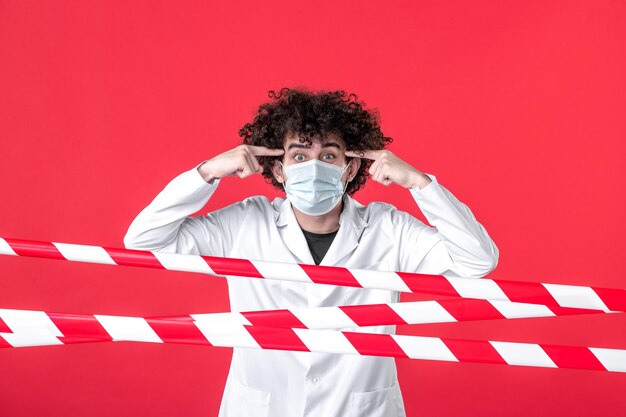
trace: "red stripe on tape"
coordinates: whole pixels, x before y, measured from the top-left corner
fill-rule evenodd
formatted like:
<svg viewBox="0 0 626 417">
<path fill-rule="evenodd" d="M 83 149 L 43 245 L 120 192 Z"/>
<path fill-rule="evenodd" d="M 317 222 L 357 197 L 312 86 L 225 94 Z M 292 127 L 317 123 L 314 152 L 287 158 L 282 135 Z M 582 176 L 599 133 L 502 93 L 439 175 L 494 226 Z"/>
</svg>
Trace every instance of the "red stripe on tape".
<svg viewBox="0 0 626 417">
<path fill-rule="evenodd" d="M 51 320 L 65 337 L 64 339 L 70 340 L 70 338 L 78 338 L 93 337 L 104 340 L 113 340 L 108 333 L 93 315 L 66 314 L 54 313 L 46 313 Z"/>
<path fill-rule="evenodd" d="M 41 242 L 16 239 L 4 239 L 18 256 L 26 256 L 39 257 L 62 260 L 65 259 L 56 247 L 51 242 Z"/>
<path fill-rule="evenodd" d="M 273 310 L 271 311 L 262 311 L 240 312 L 252 325 L 257 326 L 277 327 L 284 328 L 307 328 L 290 310 Z"/>
<path fill-rule="evenodd" d="M 88 337 L 68 336 L 70 337 L 59 337 L 58 339 L 65 345 L 72 345 L 80 343 L 89 343 L 110 342 L 112 338 L 106 338 L 98 336 Z"/>
<path fill-rule="evenodd" d="M 400 317 L 388 304 L 373 304 L 365 307 L 357 305 L 351 306 L 340 306 L 339 308 L 355 322 L 359 326 L 385 325 L 398 324 L 407 324 L 405 320 Z"/>
<path fill-rule="evenodd" d="M 12 333 L 12 331 L 4 321 L 0 317 L 0 332 L 7 333 Z"/>
<path fill-rule="evenodd" d="M 497 281 L 498 285 L 508 297 L 510 301 L 550 305 L 559 305 L 553 297 L 541 283 L 529 282 L 519 282 L 502 280 L 504 281 Z"/>
<path fill-rule="evenodd" d="M 93 336 L 95 337 L 58 337 L 58 338 L 62 343 L 67 344 L 93 343 L 96 342 L 108 342 L 112 340 L 109 338 L 105 338 L 99 337 Z"/>
<path fill-rule="evenodd" d="M 354 332 L 343 332 L 344 335 L 360 354 L 364 355 L 379 356 L 391 356 L 401 358 L 409 358 L 406 354 L 389 334 L 373 334 Z"/>
<path fill-rule="evenodd" d="M 557 366 L 561 368 L 587 369 L 592 370 L 607 370 L 602 364 L 588 348 L 584 347 L 565 346 L 545 345 L 540 345 Z"/>
<path fill-rule="evenodd" d="M 586 309 L 580 308 L 576 308 L 556 306 L 547 306 L 548 309 L 558 316 L 571 315 L 588 314 L 592 314 L 605 313 L 601 310 Z"/>
<path fill-rule="evenodd" d="M 0 348 L 7 348 L 14 347 L 6 341 L 1 335 L 0 338 Z"/>
<path fill-rule="evenodd" d="M 241 276 L 253 278 L 264 278 L 250 261 L 244 259 L 230 258 L 225 258 L 206 256 L 202 256 L 202 257 L 216 274 L 221 275 L 228 275 Z"/>
<path fill-rule="evenodd" d="M 195 324 L 191 317 L 178 317 L 180 318 L 172 319 L 146 318 L 146 321 L 155 332 L 161 339 L 164 343 L 179 343 L 205 345 L 212 346 Z"/>
<path fill-rule="evenodd" d="M 264 349 L 292 350 L 295 351 L 310 351 L 302 341 L 295 333 L 292 329 L 285 329 L 266 327 L 249 326 L 245 325 L 246 329 L 259 345 Z"/>
<path fill-rule="evenodd" d="M 593 288 L 593 289 L 603 301 L 607 307 L 611 310 L 616 311 L 626 311 L 626 290 L 620 289 L 597 288 Z"/>
<path fill-rule="evenodd" d="M 348 269 L 341 267 L 325 266 L 321 267 L 316 265 L 299 264 L 300 266 L 311 279 L 314 283 L 321 284 L 337 285 L 353 287 L 362 287 L 350 272 Z"/>
<path fill-rule="evenodd" d="M 130 250 L 126 250 L 111 248 L 105 248 L 106 251 L 111 257 L 116 264 L 124 266 L 133 266 L 164 269 L 163 265 L 158 261 L 154 254 L 148 251 Z"/>
<path fill-rule="evenodd" d="M 471 299 L 462 299 L 458 300 L 442 300 L 437 302 L 445 309 L 458 321 L 484 320 L 495 319 L 503 319 L 505 318 L 492 304 L 485 300 Z"/>
<path fill-rule="evenodd" d="M 461 362 L 473 362 L 499 364 L 506 364 L 506 361 L 502 358 L 491 344 L 487 341 L 450 339 L 442 339 L 443 343 L 447 346 L 456 358 Z"/>
<path fill-rule="evenodd" d="M 397 272 L 397 274 L 407 285 L 412 292 L 417 293 L 422 293 L 446 296 L 460 297 L 460 295 L 454 288 L 446 278 L 435 275 L 420 274 L 401 272 Z"/>
</svg>

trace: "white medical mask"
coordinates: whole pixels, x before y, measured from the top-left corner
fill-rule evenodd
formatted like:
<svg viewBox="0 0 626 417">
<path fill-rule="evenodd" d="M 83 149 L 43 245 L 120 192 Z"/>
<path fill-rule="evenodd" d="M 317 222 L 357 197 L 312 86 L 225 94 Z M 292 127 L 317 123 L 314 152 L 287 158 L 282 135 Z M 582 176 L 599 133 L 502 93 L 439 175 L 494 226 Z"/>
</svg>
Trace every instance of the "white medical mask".
<svg viewBox="0 0 626 417">
<path fill-rule="evenodd" d="M 309 161 L 285 166 L 281 163 L 286 179 L 283 184 L 287 197 L 296 208 L 307 215 L 318 216 L 330 212 L 340 201 L 347 187 L 347 181 L 345 186 L 341 180 L 350 163 L 343 170 L 334 164 L 323 162 L 315 159 Z"/>
</svg>

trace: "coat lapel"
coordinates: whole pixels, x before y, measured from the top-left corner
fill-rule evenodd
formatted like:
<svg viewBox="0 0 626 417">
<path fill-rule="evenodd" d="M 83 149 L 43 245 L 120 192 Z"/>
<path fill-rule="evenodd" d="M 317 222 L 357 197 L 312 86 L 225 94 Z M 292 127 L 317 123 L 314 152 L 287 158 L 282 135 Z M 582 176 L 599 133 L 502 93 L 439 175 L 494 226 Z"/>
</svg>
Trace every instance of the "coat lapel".
<svg viewBox="0 0 626 417">
<path fill-rule="evenodd" d="M 343 198 L 343 202 L 344 206 L 339 220 L 340 226 L 337 234 L 327 253 L 321 263 L 321 265 L 334 265 L 356 249 L 364 229 L 368 224 L 361 216 L 357 208 L 358 203 L 346 194 Z M 315 264 L 305 238 L 293 212 L 292 206 L 287 198 L 281 204 L 278 217 L 276 223 L 284 242 L 289 250 L 298 258 L 299 262 L 307 264 Z"/>
<path fill-rule="evenodd" d="M 291 202 L 285 198 L 280 207 L 279 215 L 276 221 L 279 231 L 284 242 L 287 247 L 298 260 L 298 263 L 313 264 L 315 263 L 310 252 L 308 245 L 291 207 Z"/>
<path fill-rule="evenodd" d="M 343 200 L 344 206 L 339 220 L 340 226 L 338 232 L 329 249 L 322 261 L 320 265 L 324 265 L 329 266 L 336 265 L 344 258 L 355 250 L 359 243 L 362 234 L 368 223 L 362 218 L 358 208 L 359 203 L 352 199 L 349 195 L 345 194 Z"/>
</svg>

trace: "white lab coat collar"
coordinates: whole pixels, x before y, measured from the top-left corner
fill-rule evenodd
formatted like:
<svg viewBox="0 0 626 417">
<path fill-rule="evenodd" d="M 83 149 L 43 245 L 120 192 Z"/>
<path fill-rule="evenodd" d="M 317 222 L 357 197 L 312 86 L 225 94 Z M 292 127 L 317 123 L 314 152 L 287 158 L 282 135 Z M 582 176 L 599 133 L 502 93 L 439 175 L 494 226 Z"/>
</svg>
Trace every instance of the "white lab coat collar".
<svg viewBox="0 0 626 417">
<path fill-rule="evenodd" d="M 357 209 L 363 206 L 347 194 L 343 195 L 343 208 L 339 220 L 340 226 L 337 234 L 327 253 L 321 263 L 321 265 L 334 265 L 339 261 L 352 252 L 358 245 L 359 241 L 364 229 L 369 226 L 366 220 L 362 216 L 362 212 Z M 276 221 L 277 226 L 285 243 L 288 248 L 302 263 L 309 264 L 314 264 L 308 245 L 296 218 L 289 200 L 285 199 L 281 204 Z"/>
</svg>

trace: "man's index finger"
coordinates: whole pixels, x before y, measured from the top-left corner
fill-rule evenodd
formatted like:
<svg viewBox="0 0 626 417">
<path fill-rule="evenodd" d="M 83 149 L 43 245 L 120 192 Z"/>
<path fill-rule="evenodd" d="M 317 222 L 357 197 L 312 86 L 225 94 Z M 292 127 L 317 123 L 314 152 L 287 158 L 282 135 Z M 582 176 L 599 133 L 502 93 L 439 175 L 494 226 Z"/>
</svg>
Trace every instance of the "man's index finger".
<svg viewBox="0 0 626 417">
<path fill-rule="evenodd" d="M 362 151 L 346 151 L 345 155 L 348 157 L 366 158 L 367 159 L 376 160 L 378 157 L 381 151 L 379 150 L 366 150 Z"/>
<path fill-rule="evenodd" d="M 255 156 L 279 156 L 283 154 L 285 150 L 281 149 L 273 149 L 262 146 L 257 146 L 249 145 L 249 147 L 252 152 Z"/>
</svg>

